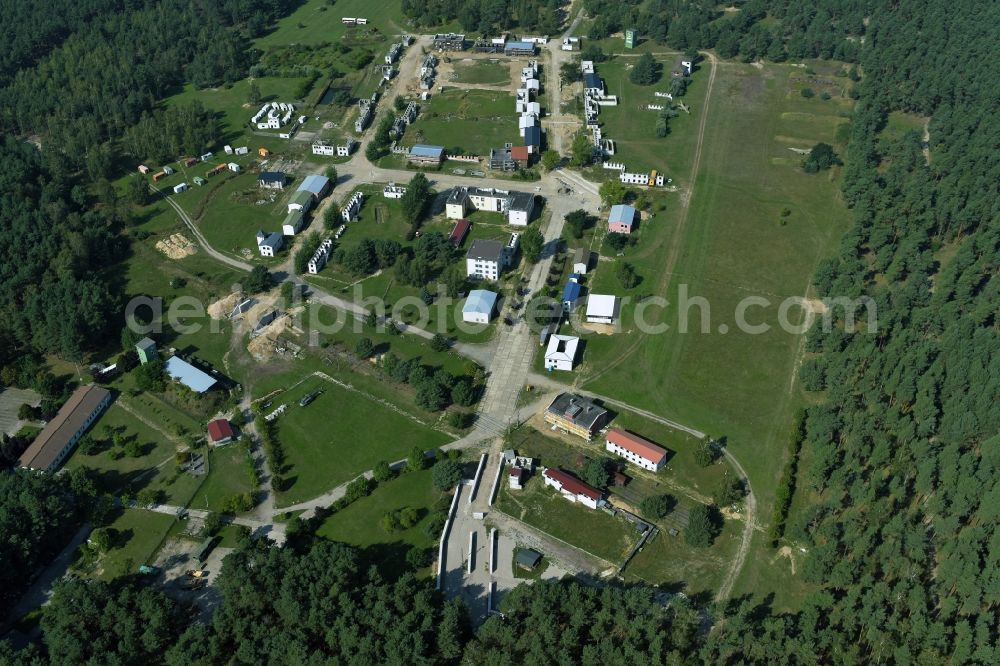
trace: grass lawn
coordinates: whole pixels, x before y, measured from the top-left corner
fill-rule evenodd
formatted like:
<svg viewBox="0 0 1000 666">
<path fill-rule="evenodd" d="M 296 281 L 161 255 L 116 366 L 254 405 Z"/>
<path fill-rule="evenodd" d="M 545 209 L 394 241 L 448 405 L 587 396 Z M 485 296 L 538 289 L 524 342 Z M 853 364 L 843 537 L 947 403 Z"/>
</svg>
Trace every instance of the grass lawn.
<svg viewBox="0 0 1000 666">
<path fill-rule="evenodd" d="M 709 72 L 707 64 L 693 74 L 685 96 L 678 99 L 691 108 L 691 114 L 680 111 L 678 116 L 669 121 L 669 134 L 661 139 L 656 135 L 655 128 L 659 112 L 645 108 L 650 104 L 663 104 L 666 100 L 654 96 L 654 92 L 667 90 L 670 69 L 676 57 L 672 55 L 657 55 L 657 60 L 664 64 L 664 74 L 660 81 L 650 86 L 641 86 L 629 82 L 628 73 L 636 58 L 632 52 L 595 64 L 596 73 L 604 80 L 608 95 L 618 95 L 619 105 L 601 107 L 598 116 L 604 138 L 611 138 L 616 143 L 616 153 L 611 160 L 624 163 L 630 172 L 644 172 L 655 169 L 673 179 L 675 184 L 684 184 L 696 142 L 699 115 L 703 110 Z"/>
<path fill-rule="evenodd" d="M 629 523 L 598 510 L 592 510 L 579 504 L 569 502 L 553 489 L 544 485 L 540 472 L 536 472 L 520 491 L 511 491 L 505 483 L 500 491 L 496 505 L 498 509 L 550 535 L 614 564 L 620 564 L 624 557 L 640 536 Z"/>
<path fill-rule="evenodd" d="M 758 497 L 760 521 L 768 521 L 792 415 L 802 398 L 792 379 L 803 338 L 778 327 L 778 305 L 783 299 L 809 296 L 809 280 L 819 260 L 833 253 L 849 219 L 839 197 L 839 172 L 808 175 L 798 167 L 801 158 L 788 148 L 806 148 L 822 140 L 842 151 L 840 127 L 851 104 L 846 98 L 804 99 L 798 92 L 801 69 L 788 65 L 766 65 L 762 70 L 747 64 L 721 63 L 708 115 L 702 160 L 687 225 L 679 236 L 675 231 L 676 207 L 671 205 L 644 234 L 641 243 L 626 254 L 643 279 L 638 291 L 665 297 L 672 303 L 665 311 L 651 307 L 646 321 L 668 323 L 671 328 L 660 334 L 641 334 L 627 321 L 624 334 L 588 337 L 587 356 L 593 370 L 581 377 L 584 387 L 669 416 L 715 436 L 723 436 L 746 468 Z M 710 308 L 708 333 L 700 333 L 699 307 L 688 307 L 691 331 L 680 334 L 677 302 L 684 284 L 690 297 L 704 296 Z M 749 295 L 768 299 L 769 307 L 752 307 L 745 313 L 748 321 L 772 326 L 763 334 L 741 333 L 735 325 L 738 304 Z M 672 275 L 662 274 L 662 263 L 675 243 L 681 251 Z M 749 573 L 734 592 L 766 584 Z M 792 308 L 787 319 L 797 322 L 802 310 Z M 780 213 L 786 208 L 791 212 L 783 225 Z"/>
<path fill-rule="evenodd" d="M 278 494 L 279 505 L 288 505 L 313 498 L 353 478 L 372 467 L 381 460 L 394 461 L 405 457 L 413 446 L 431 449 L 450 441 L 447 435 L 420 424 L 360 394 L 318 378 L 310 378 L 293 389 L 272 399 L 274 406 L 288 404 L 287 411 L 278 418 L 278 436 L 285 449 L 290 469 L 285 475 L 291 485 L 289 489 Z M 317 390 L 323 392 L 307 407 L 299 407 L 298 402 L 304 395 Z"/>
<path fill-rule="evenodd" d="M 453 88 L 445 88 L 444 92 L 434 95 L 426 104 L 416 122 L 408 127 L 402 143 L 408 145 L 423 143 L 445 146 L 449 154 L 475 154 L 486 157 L 492 147 L 501 147 L 507 142 L 516 142 L 519 137 L 513 96 L 506 91 L 464 90 Z"/>
<path fill-rule="evenodd" d="M 406 24 L 399 2 L 388 0 L 340 0 L 333 6 L 326 0 L 307 0 L 293 13 L 279 21 L 275 29 L 254 42 L 254 46 L 261 48 L 295 43 L 304 44 L 317 44 L 337 41 L 346 35 L 362 35 L 376 30 L 387 35 L 397 35 Z M 363 17 L 369 19 L 365 26 L 348 26 L 341 23 L 341 17 Z"/>
<path fill-rule="evenodd" d="M 684 591 L 689 597 L 700 593 L 712 594 L 721 581 L 739 542 L 742 522 L 727 520 L 720 535 L 709 548 L 696 548 L 685 544 L 683 532 L 673 536 L 663 529 L 643 546 L 642 550 L 634 556 L 624 571 L 626 581 L 637 579 L 653 584 L 685 584 Z"/>
<path fill-rule="evenodd" d="M 518 565 L 517 558 L 520 552 L 527 549 L 518 547 L 514 552 L 512 562 L 512 574 L 514 578 L 529 580 L 540 580 L 545 572 L 549 565 L 549 561 L 543 556 L 539 561 L 535 568 L 530 570 Z"/>
<path fill-rule="evenodd" d="M 174 516 L 136 509 L 125 509 L 107 528 L 114 530 L 112 546 L 101 558 L 98 563 L 99 571 L 97 579 L 108 580 L 124 575 L 135 574 L 139 565 L 151 563 L 159 546 L 176 520 Z"/>
<path fill-rule="evenodd" d="M 425 533 L 427 520 L 435 504 L 443 496 L 432 484 L 430 469 L 403 475 L 379 485 L 371 495 L 361 499 L 329 517 L 318 530 L 318 536 L 364 548 L 376 546 L 373 550 L 395 551 L 401 559 L 408 547 L 431 548 L 436 545 L 436 541 Z M 386 532 L 380 525 L 380 521 L 387 512 L 415 508 L 421 515 L 420 521 L 412 527 L 393 532 Z"/>
<path fill-rule="evenodd" d="M 255 489 L 251 482 L 247 460 L 248 453 L 241 443 L 235 442 L 222 447 L 209 449 L 209 471 L 197 493 L 190 504 L 191 508 L 222 511 L 227 499 L 235 495 L 246 493 L 253 493 Z"/>
<path fill-rule="evenodd" d="M 454 74 L 451 81 L 455 83 L 498 85 L 510 83 L 511 73 L 511 61 L 507 59 L 473 59 L 469 58 L 454 62 Z"/>
</svg>

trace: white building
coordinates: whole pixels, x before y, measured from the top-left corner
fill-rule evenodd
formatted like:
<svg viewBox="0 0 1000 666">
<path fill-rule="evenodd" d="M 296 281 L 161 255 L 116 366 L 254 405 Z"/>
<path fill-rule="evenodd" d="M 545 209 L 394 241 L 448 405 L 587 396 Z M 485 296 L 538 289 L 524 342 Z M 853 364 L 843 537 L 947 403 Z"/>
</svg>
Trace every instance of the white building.
<svg viewBox="0 0 1000 666">
<path fill-rule="evenodd" d="M 352 138 L 348 138 L 344 144 L 341 144 L 336 147 L 336 153 L 338 157 L 349 157 L 359 143 Z"/>
<path fill-rule="evenodd" d="M 467 277 L 496 281 L 507 266 L 509 261 L 509 256 L 505 245 L 499 241 L 476 239 L 472 243 L 466 255 Z"/>
<path fill-rule="evenodd" d="M 573 476 L 561 470 L 553 468 L 546 468 L 543 473 L 545 484 L 554 488 L 568 501 L 582 504 L 594 510 L 603 503 L 603 492 L 587 484 Z"/>
<path fill-rule="evenodd" d="M 307 264 L 307 269 L 310 274 L 316 274 L 324 267 L 328 260 L 332 250 L 333 242 L 328 238 L 323 240 L 318 248 Z"/>
<path fill-rule="evenodd" d="M 650 471 L 656 472 L 665 465 L 667 458 L 667 450 L 643 438 L 618 428 L 614 428 L 608 431 L 606 438 L 606 450 L 619 456 L 632 463 Z"/>
<path fill-rule="evenodd" d="M 187 182 L 183 182 L 173 187 L 173 193 L 177 194 L 181 193 L 189 189 Z"/>
<path fill-rule="evenodd" d="M 295 210 L 287 214 L 282 226 L 282 233 L 286 236 L 294 236 L 302 229 L 305 223 L 305 210 Z"/>
<path fill-rule="evenodd" d="M 334 156 L 336 149 L 333 145 L 329 145 L 321 141 L 311 145 L 312 152 L 314 155 L 329 156 Z"/>
<path fill-rule="evenodd" d="M 225 154 L 229 155 L 233 154 L 233 150 L 232 146 L 227 144 L 223 147 Z"/>
<path fill-rule="evenodd" d="M 470 292 L 463 307 L 462 314 L 464 322 L 482 324 L 488 324 L 492 317 L 495 309 L 498 296 L 496 293 L 487 290 L 477 289 Z"/>
<path fill-rule="evenodd" d="M 574 367 L 579 341 L 578 337 L 553 334 L 549 338 L 544 360 L 545 369 L 550 371 L 555 370 L 572 371 Z"/>
<path fill-rule="evenodd" d="M 245 147 L 238 147 L 234 149 L 234 153 L 237 155 L 247 155 L 249 150 L 248 147 L 244 146 Z"/>
<path fill-rule="evenodd" d="M 590 294 L 587 301 L 586 320 L 589 323 L 613 324 L 617 316 L 617 297 L 613 295 Z"/>
<path fill-rule="evenodd" d="M 391 182 L 383 188 L 383 197 L 389 199 L 401 199 L 406 191 L 406 187 L 397 185 L 393 182 Z"/>
<path fill-rule="evenodd" d="M 534 206 L 534 196 L 528 193 L 489 188 L 457 187 L 452 190 L 446 202 L 446 216 L 450 219 L 464 219 L 470 210 L 497 212 L 507 215 L 507 223 L 516 226 L 526 226 L 530 220 Z"/>
<path fill-rule="evenodd" d="M 227 164 L 227 166 L 228 170 L 232 172 L 237 173 L 241 171 L 241 169 L 240 165 L 234 162 L 231 162 Z"/>
<path fill-rule="evenodd" d="M 654 171 L 651 173 L 631 173 L 623 171 L 619 176 L 620 182 L 625 184 L 648 185 L 652 184 L 656 186 L 663 186 L 665 182 L 665 178 L 662 174 L 658 174 Z"/>
<path fill-rule="evenodd" d="M 355 219 L 360 211 L 364 199 L 364 195 L 361 191 L 356 191 L 349 200 L 346 205 L 342 208 L 341 215 L 344 222 L 350 222 Z"/>
<path fill-rule="evenodd" d="M 278 251 L 283 247 L 283 235 L 277 232 L 266 233 L 259 229 L 256 237 L 260 255 L 264 257 L 274 257 Z"/>
</svg>

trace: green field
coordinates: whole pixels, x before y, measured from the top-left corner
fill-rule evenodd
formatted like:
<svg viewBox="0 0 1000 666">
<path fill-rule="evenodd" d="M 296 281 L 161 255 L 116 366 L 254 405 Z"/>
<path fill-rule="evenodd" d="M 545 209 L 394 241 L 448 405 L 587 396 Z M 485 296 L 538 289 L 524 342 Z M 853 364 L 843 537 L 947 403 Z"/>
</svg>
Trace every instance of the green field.
<svg viewBox="0 0 1000 666">
<path fill-rule="evenodd" d="M 443 495 L 432 486 L 430 469 L 418 472 L 401 474 L 398 478 L 380 484 L 370 496 L 360 499 L 329 517 L 316 532 L 318 536 L 366 549 L 372 561 L 387 567 L 392 571 L 401 565 L 407 550 L 411 547 L 430 549 L 435 547 L 436 543 L 425 531 L 431 512 Z M 406 508 L 416 509 L 421 517 L 419 522 L 410 528 L 389 532 L 381 527 L 380 521 L 386 513 Z"/>
<path fill-rule="evenodd" d="M 672 536 L 663 529 L 644 545 L 642 550 L 634 556 L 624 571 L 626 581 L 637 579 L 653 584 L 684 584 L 684 593 L 690 596 L 701 593 L 709 595 L 717 588 L 730 562 L 739 540 L 742 522 L 727 520 L 721 533 L 709 548 L 696 548 L 685 544 L 683 533 Z"/>
<path fill-rule="evenodd" d="M 255 489 L 251 483 L 247 458 L 248 454 L 246 448 L 237 441 L 225 446 L 208 449 L 208 472 L 203 483 L 194 497 L 190 506 L 197 509 L 207 509 L 213 511 L 222 511 L 227 499 L 235 495 L 246 493 L 254 493 Z"/>
<path fill-rule="evenodd" d="M 345 35 L 369 33 L 376 30 L 387 35 L 394 35 L 404 31 L 405 19 L 402 14 L 399 1 L 391 0 L 339 0 L 333 6 L 326 0 L 307 0 L 295 12 L 279 21 L 276 29 L 255 41 L 255 47 L 264 48 L 289 44 L 314 44 L 337 41 Z M 366 26 L 346 26 L 341 23 L 341 17 L 363 17 L 368 19 Z"/>
<path fill-rule="evenodd" d="M 450 81 L 456 83 L 495 85 L 505 85 L 509 83 L 511 78 L 511 61 L 507 59 L 474 59 L 469 58 L 454 62 L 454 74 Z"/>
<path fill-rule="evenodd" d="M 555 490 L 544 485 L 539 470 L 528 481 L 520 491 L 511 491 L 505 484 L 499 493 L 496 508 L 536 528 L 613 564 L 620 564 L 629 550 L 636 542 L 639 536 L 632 525 L 623 520 L 609 515 L 600 510 L 594 510 L 565 500 Z"/>
<path fill-rule="evenodd" d="M 286 506 L 318 496 L 370 469 L 381 460 L 393 461 L 406 457 L 412 447 L 419 446 L 427 451 L 449 442 L 448 436 L 418 423 L 356 392 L 317 378 L 309 378 L 297 387 L 272 399 L 274 407 L 284 403 L 288 405 L 287 411 L 278 418 L 278 436 L 286 452 L 289 469 L 285 476 L 291 484 L 289 489 L 278 494 L 279 504 Z M 301 397 L 316 390 L 323 392 L 307 407 L 297 406 Z"/>
<path fill-rule="evenodd" d="M 184 473 L 177 472 L 174 457 L 176 445 L 161 433 L 147 425 L 117 404 L 112 404 L 90 429 L 90 436 L 97 440 L 105 442 L 95 455 L 86 455 L 77 448 L 66 462 L 67 469 L 84 467 L 89 469 L 101 490 L 115 494 L 126 492 L 133 494 L 145 489 L 162 492 L 164 501 L 169 503 L 186 504 L 201 480 Z M 134 440 L 139 444 L 141 455 L 135 458 L 123 454 L 120 458 L 112 459 L 108 453 L 112 446 L 110 438 L 113 431 L 119 432 L 125 442 Z"/>
<path fill-rule="evenodd" d="M 491 148 L 501 147 L 507 142 L 518 142 L 519 136 L 513 96 L 506 91 L 466 90 L 446 88 L 444 92 L 435 95 L 424 105 L 416 122 L 409 126 L 403 138 L 403 144 L 425 143 L 445 146 L 449 154 L 474 154 L 487 157 Z"/>
<path fill-rule="evenodd" d="M 107 581 L 122 576 L 136 573 L 138 567 L 143 564 L 151 564 L 161 543 L 176 520 L 174 516 L 136 509 L 125 509 L 107 526 L 112 532 L 112 547 L 99 559 L 97 578 Z"/>
<path fill-rule="evenodd" d="M 589 336 L 586 354 L 593 370 L 580 378 L 584 387 L 684 422 L 717 437 L 725 435 L 729 447 L 745 466 L 758 497 L 761 522 L 769 519 L 773 489 L 783 462 L 785 436 L 801 394 L 791 380 L 803 338 L 778 328 L 778 306 L 782 299 L 809 296 L 808 284 L 818 261 L 833 252 L 849 218 L 839 198 L 837 170 L 810 176 L 799 169 L 801 157 L 789 150 L 825 141 L 842 150 L 838 137 L 851 103 L 845 99 L 805 99 L 798 93 L 800 69 L 785 65 L 755 66 L 721 63 L 708 113 L 702 158 L 686 226 L 678 233 L 679 210 L 676 197 L 643 235 L 641 243 L 626 251 L 624 259 L 634 264 L 643 280 L 635 292 L 665 296 L 672 304 L 665 310 L 650 308 L 647 321 L 669 323 L 670 329 L 660 334 L 640 334 L 626 315 L 625 332 L 614 336 Z M 703 296 L 711 307 L 708 332 L 701 333 L 698 307 L 689 308 L 690 332 L 679 333 L 678 301 L 681 285 L 687 285 L 688 297 Z M 759 335 L 739 332 L 735 324 L 738 303 L 749 295 L 768 299 L 770 307 L 750 307 L 745 316 L 750 323 L 769 323 L 771 330 Z M 737 590 L 762 586 L 749 567 Z M 610 262 L 602 261 L 595 282 L 608 285 Z M 664 273 L 664 263 L 673 251 L 679 259 L 670 274 Z M 792 307 L 787 318 L 794 324 L 801 316 L 801 310 Z"/>
<path fill-rule="evenodd" d="M 660 112 L 646 109 L 647 103 L 663 104 L 667 100 L 653 96 L 655 91 L 667 91 L 670 68 L 676 59 L 676 55 L 657 55 L 657 60 L 664 65 L 664 74 L 658 83 L 648 86 L 635 85 L 629 81 L 628 72 L 635 59 L 635 54 L 628 53 L 594 65 L 598 76 L 604 80 L 607 94 L 618 96 L 619 105 L 601 107 L 598 116 L 604 138 L 611 138 L 616 143 L 616 153 L 610 160 L 624 163 L 630 172 L 643 172 L 655 169 L 673 179 L 676 185 L 687 185 L 688 170 L 696 141 L 699 116 L 703 109 L 708 77 L 708 66 L 705 62 L 700 71 L 695 72 L 685 95 L 678 99 L 690 108 L 691 114 L 680 111 L 679 115 L 669 121 L 670 132 L 665 138 L 656 137 L 655 126 Z M 614 173 L 606 170 L 602 176 Z"/>
</svg>

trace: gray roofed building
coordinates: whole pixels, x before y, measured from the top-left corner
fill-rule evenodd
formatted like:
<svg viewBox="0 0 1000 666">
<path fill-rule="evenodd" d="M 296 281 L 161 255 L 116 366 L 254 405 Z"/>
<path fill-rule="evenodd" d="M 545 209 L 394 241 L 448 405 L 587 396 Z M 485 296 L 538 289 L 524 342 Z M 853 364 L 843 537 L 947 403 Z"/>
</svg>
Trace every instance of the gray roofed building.
<svg viewBox="0 0 1000 666">
<path fill-rule="evenodd" d="M 521 549 L 517 554 L 515 559 L 516 565 L 529 569 L 533 569 L 538 565 L 542 558 L 542 555 L 533 549 Z"/>
<path fill-rule="evenodd" d="M 94 385 L 79 387 L 62 406 L 56 415 L 50 420 L 20 457 L 19 462 L 21 467 L 49 472 L 57 470 L 85 431 L 111 402 L 111 393 L 105 389 Z"/>
<path fill-rule="evenodd" d="M 544 420 L 566 431 L 588 440 L 592 438 L 593 434 L 605 425 L 609 418 L 609 413 L 590 399 L 573 393 L 565 392 L 556 396 L 544 413 Z"/>
<path fill-rule="evenodd" d="M 467 259 L 501 262 L 505 251 L 505 245 L 499 241 L 491 240 L 478 239 L 473 241 L 467 253 Z"/>
</svg>

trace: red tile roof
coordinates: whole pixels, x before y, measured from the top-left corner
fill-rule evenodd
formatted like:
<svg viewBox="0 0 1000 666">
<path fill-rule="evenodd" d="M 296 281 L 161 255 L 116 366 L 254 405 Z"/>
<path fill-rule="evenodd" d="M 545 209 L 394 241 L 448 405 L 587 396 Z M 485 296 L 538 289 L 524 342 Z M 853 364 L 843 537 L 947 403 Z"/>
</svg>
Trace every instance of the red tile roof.
<svg viewBox="0 0 1000 666">
<path fill-rule="evenodd" d="M 552 468 L 547 468 L 544 473 L 545 476 L 559 483 L 567 491 L 574 494 L 588 497 L 596 501 L 603 497 L 603 492 L 581 481 L 575 477 L 561 470 Z"/>
<path fill-rule="evenodd" d="M 217 419 L 208 423 L 208 433 L 214 443 L 228 438 L 233 438 L 234 434 L 230 423 L 225 419 Z"/>
<path fill-rule="evenodd" d="M 512 467 L 509 472 L 509 476 L 515 478 L 520 479 L 523 474 L 523 468 L 517 467 Z"/>
<path fill-rule="evenodd" d="M 659 464 L 665 457 L 667 453 L 665 449 L 643 438 L 620 429 L 616 428 L 608 431 L 607 436 L 607 441 L 622 448 L 655 464 Z"/>
</svg>

